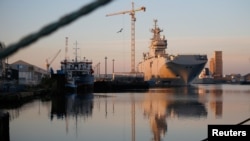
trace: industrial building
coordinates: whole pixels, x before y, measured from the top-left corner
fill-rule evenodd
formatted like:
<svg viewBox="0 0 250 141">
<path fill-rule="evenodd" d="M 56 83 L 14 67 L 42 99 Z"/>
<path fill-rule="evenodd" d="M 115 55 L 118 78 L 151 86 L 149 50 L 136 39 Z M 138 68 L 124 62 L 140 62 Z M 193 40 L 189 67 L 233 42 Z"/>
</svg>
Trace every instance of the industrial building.
<svg viewBox="0 0 250 141">
<path fill-rule="evenodd" d="M 209 63 L 210 70 L 215 80 L 216 79 L 222 79 L 223 75 L 223 62 L 222 55 L 222 51 L 216 51 L 215 50 L 214 55 L 210 60 L 210 65 Z"/>
<path fill-rule="evenodd" d="M 18 72 L 18 84 L 31 85 L 35 85 L 39 84 L 42 78 L 46 75 L 47 75 L 47 71 L 34 65 L 28 63 L 22 60 L 19 60 L 11 64 L 9 64 L 9 68 L 13 70 L 17 70 Z"/>
</svg>

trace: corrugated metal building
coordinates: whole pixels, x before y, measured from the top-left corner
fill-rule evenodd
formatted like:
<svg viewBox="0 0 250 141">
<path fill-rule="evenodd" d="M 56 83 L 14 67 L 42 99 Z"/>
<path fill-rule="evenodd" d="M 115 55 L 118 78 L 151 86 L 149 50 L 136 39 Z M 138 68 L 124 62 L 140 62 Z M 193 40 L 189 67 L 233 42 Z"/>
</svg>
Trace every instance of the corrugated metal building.
<svg viewBox="0 0 250 141">
<path fill-rule="evenodd" d="M 46 75 L 47 75 L 47 71 L 34 65 L 33 65 L 21 60 L 19 60 L 15 62 L 11 64 L 10 63 L 10 68 L 18 70 L 18 83 L 20 84 L 31 85 L 35 85 L 39 84 L 42 78 Z"/>
</svg>

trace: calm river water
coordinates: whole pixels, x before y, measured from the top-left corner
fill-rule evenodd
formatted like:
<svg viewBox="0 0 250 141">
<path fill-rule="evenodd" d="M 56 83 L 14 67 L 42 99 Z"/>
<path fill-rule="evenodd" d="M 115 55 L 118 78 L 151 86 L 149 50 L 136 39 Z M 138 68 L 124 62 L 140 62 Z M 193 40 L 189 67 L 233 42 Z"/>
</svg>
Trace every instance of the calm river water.
<svg viewBox="0 0 250 141">
<path fill-rule="evenodd" d="M 250 117 L 250 85 L 234 85 L 224 84 L 222 85 L 195 85 L 188 87 L 162 88 L 156 88 L 141 92 L 105 93 L 95 93 L 92 95 L 82 96 L 74 94 L 68 95 L 64 97 L 54 97 L 48 100 L 37 99 L 25 104 L 20 107 L 12 109 L 3 109 L 10 113 L 10 121 L 9 125 L 10 131 L 10 141 L 153 141 L 199 141 L 207 138 L 207 124 L 236 124 Z M 250 124 L 249 122 L 244 124 Z"/>
</svg>

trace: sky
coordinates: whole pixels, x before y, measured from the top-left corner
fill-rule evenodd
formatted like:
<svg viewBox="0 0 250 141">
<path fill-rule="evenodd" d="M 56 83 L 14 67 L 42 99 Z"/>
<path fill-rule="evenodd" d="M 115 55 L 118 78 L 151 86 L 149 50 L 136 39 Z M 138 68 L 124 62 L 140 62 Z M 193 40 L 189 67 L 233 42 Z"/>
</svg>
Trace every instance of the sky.
<svg viewBox="0 0 250 141">
<path fill-rule="evenodd" d="M 107 67 L 108 73 L 112 73 L 113 58 L 114 62 L 115 72 L 130 72 L 131 52 L 130 42 L 131 34 L 131 16 L 128 14 L 120 14 L 106 17 L 107 14 L 131 10 L 132 8 L 131 3 L 134 2 L 134 8 L 137 9 L 143 6 L 146 7 L 146 11 L 137 11 L 135 14 L 136 19 L 135 26 L 135 65 L 142 60 L 142 54 L 149 51 L 150 39 L 152 35 L 150 31 L 154 24 L 152 20 L 157 19 L 159 28 L 163 29 L 162 35 L 165 35 L 168 41 L 168 47 L 166 52 L 173 55 L 180 54 L 206 54 L 209 60 L 213 56 L 214 51 L 223 51 L 223 74 L 233 74 L 235 73 L 244 75 L 250 72 L 250 0 L 132 0 L 114 0 L 108 4 L 97 9 L 91 13 L 56 31 L 48 36 L 44 37 L 25 48 L 8 57 L 8 62 L 12 63 L 19 60 L 22 60 L 42 68 L 46 70 L 46 58 L 50 61 L 56 56 L 55 60 L 51 63 L 51 67 L 55 70 L 60 69 L 60 61 L 65 58 L 66 37 L 68 37 L 68 51 L 67 55 L 70 59 L 74 59 L 74 54 L 75 42 L 77 42 L 78 54 L 81 58 L 85 58 L 93 61 L 93 68 L 100 62 L 102 74 L 105 70 L 105 57 L 107 57 Z M 21 0 L 0 0 L 0 16 L 1 20 L 0 27 L 0 41 L 7 46 L 18 41 L 23 37 L 39 31 L 44 26 L 56 21 L 67 14 L 76 10 L 93 1 L 89 0 L 52 0 Z M 57 57 L 56 54 L 60 49 L 61 51 Z M 118 33 L 116 32 L 123 28 L 122 32 Z M 209 61 L 206 66 L 209 67 Z"/>
</svg>

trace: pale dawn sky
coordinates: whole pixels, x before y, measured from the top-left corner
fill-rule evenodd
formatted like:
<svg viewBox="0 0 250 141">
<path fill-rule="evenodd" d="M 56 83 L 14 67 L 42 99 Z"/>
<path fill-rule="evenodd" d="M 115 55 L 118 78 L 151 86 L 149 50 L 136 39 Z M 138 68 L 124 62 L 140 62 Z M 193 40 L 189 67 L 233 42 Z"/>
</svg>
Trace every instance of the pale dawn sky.
<svg viewBox="0 0 250 141">
<path fill-rule="evenodd" d="M 142 53 L 148 51 L 150 39 L 152 35 L 150 30 L 153 26 L 153 20 L 157 18 L 159 27 L 163 29 L 162 35 L 165 35 L 168 41 L 167 53 L 172 54 L 207 54 L 209 59 L 212 57 L 214 51 L 218 50 L 223 51 L 223 64 L 224 74 L 239 73 L 243 75 L 250 72 L 250 0 L 132 0 L 135 4 L 135 9 L 145 6 L 147 11 L 137 11 L 135 15 L 136 16 L 135 31 L 135 39 L 136 65 L 142 58 Z M 126 72 L 130 71 L 130 50 L 131 16 L 128 14 L 123 14 L 106 17 L 107 14 L 131 10 L 131 0 L 115 0 L 104 6 L 99 8 L 93 12 L 58 30 L 50 35 L 39 40 L 25 49 L 20 50 L 16 53 L 9 57 L 9 63 L 22 60 L 40 67 L 46 69 L 45 60 L 50 59 L 61 49 L 60 53 L 56 58 L 51 65 L 54 70 L 59 69 L 61 60 L 65 59 L 65 37 L 68 37 L 68 56 L 73 59 L 74 55 L 74 43 L 78 41 L 79 55 L 93 61 L 93 66 L 100 62 L 101 64 L 101 72 L 104 73 L 105 56 L 108 56 L 108 73 L 112 72 L 112 59 L 115 59 L 115 72 Z M 7 45 L 18 42 L 21 38 L 31 33 L 36 32 L 41 28 L 46 25 L 57 20 L 64 15 L 74 11 L 91 2 L 91 0 L 52 0 L 21 0 L 0 0 L 0 16 L 1 20 L 0 29 L 0 41 Z M 116 32 L 122 28 L 122 32 L 118 33 Z"/>
</svg>

